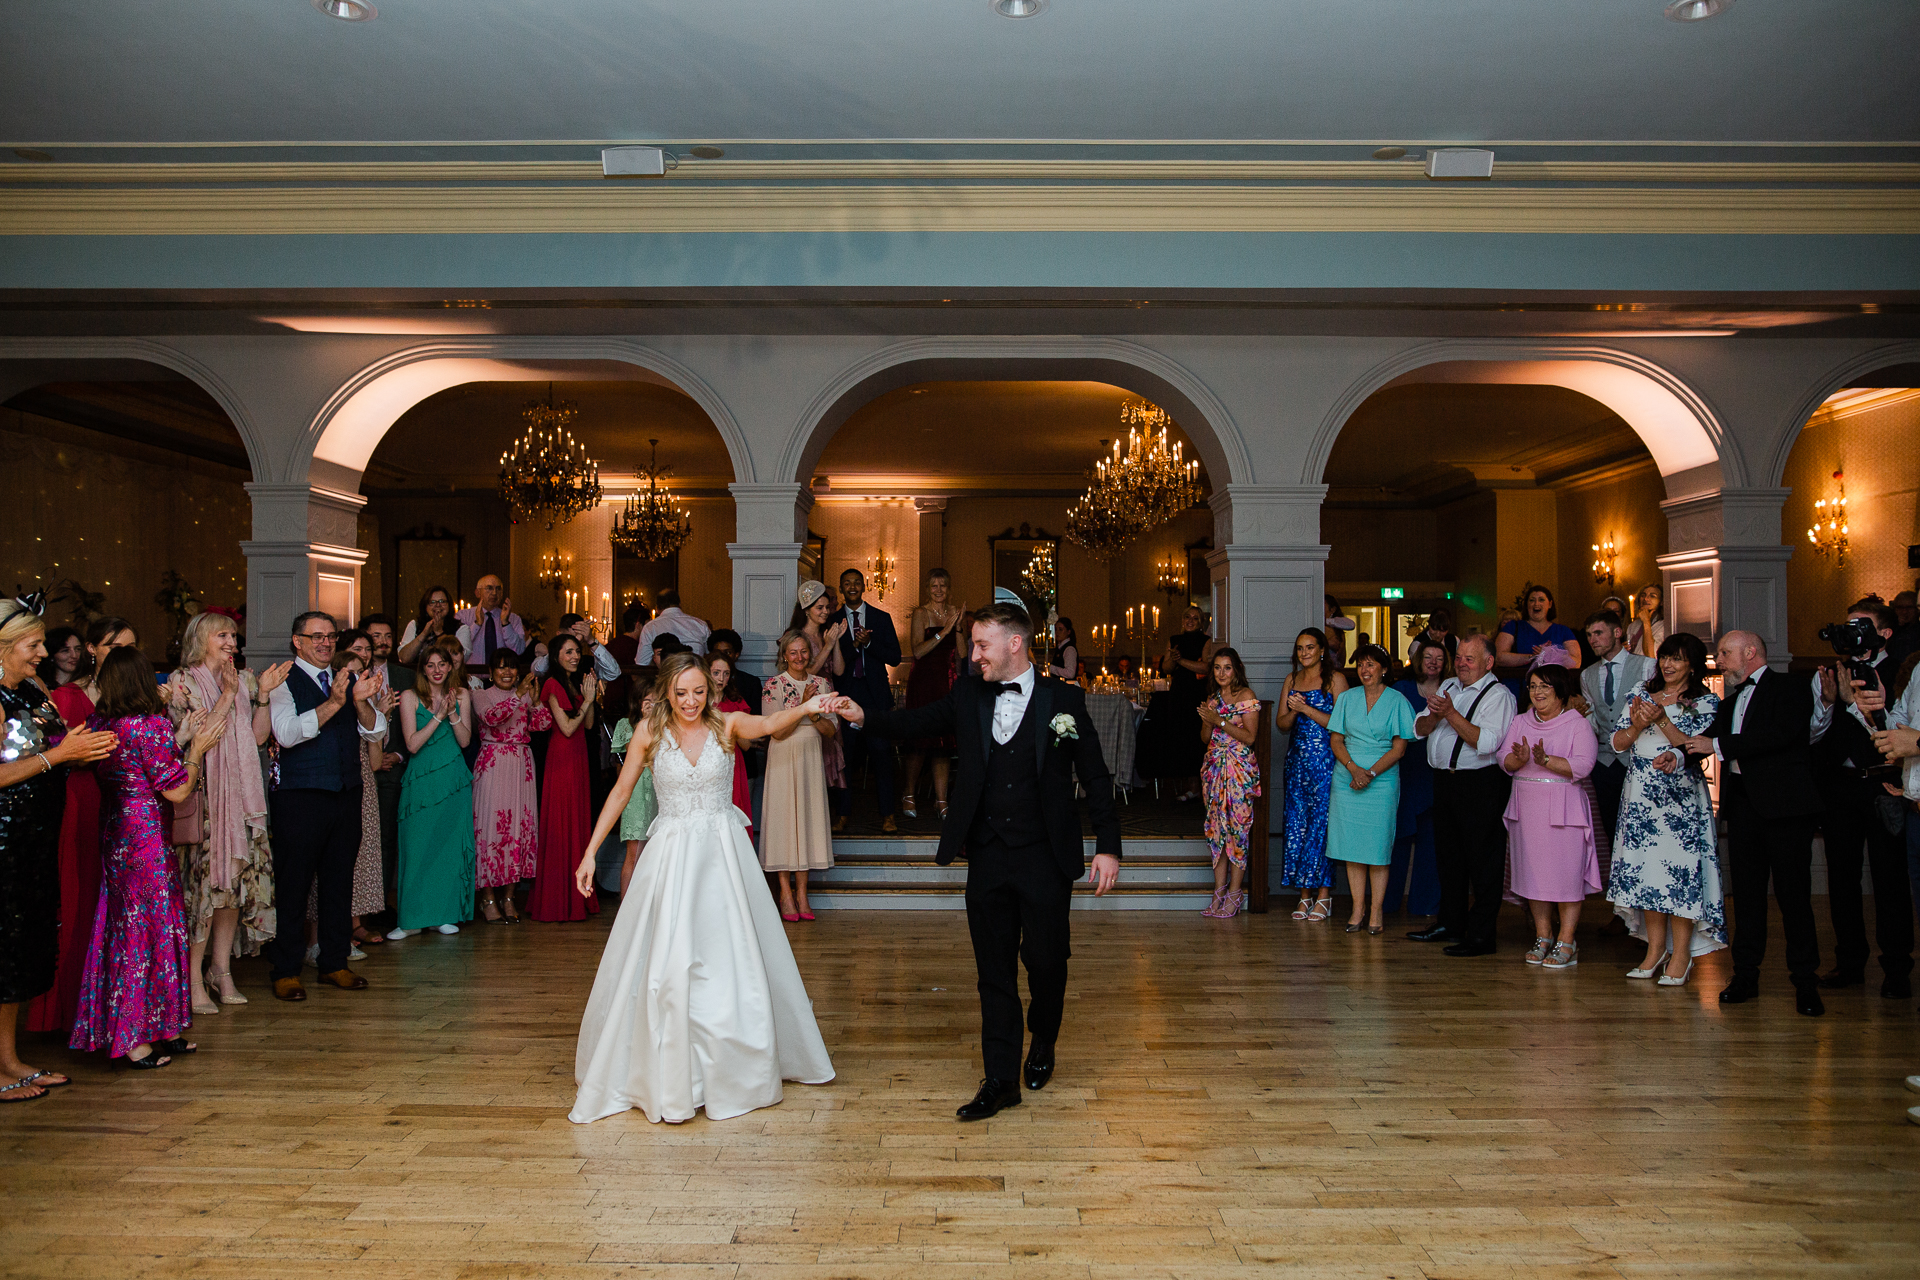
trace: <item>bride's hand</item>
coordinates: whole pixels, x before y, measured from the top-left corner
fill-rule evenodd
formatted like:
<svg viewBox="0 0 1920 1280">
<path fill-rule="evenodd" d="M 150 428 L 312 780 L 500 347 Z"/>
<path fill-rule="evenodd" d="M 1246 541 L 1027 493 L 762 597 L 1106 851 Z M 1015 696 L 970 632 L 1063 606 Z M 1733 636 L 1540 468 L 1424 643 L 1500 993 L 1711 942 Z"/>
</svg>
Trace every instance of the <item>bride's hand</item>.
<svg viewBox="0 0 1920 1280">
<path fill-rule="evenodd" d="M 596 867 L 595 852 L 590 848 L 585 854 L 576 869 L 574 884 L 577 891 L 583 898 L 591 898 L 593 894 L 593 877 Z"/>
</svg>

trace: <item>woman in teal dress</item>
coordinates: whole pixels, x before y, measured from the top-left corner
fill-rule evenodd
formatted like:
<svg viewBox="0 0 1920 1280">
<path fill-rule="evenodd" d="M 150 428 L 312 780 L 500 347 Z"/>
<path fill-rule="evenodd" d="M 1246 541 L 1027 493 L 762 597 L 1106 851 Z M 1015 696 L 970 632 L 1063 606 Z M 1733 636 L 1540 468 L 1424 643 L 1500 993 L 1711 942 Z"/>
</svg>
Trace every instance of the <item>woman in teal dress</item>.
<svg viewBox="0 0 1920 1280">
<path fill-rule="evenodd" d="M 398 926 L 387 936 L 397 941 L 430 927 L 445 935 L 459 933 L 459 923 L 471 919 L 475 896 L 477 853 L 473 822 L 472 778 L 462 753 L 472 733 L 471 695 L 461 682 L 462 670 L 448 650 L 436 644 L 419 664 L 416 688 L 402 694 L 399 711 L 412 757 L 403 778 L 398 810 Z M 457 653 L 457 642 L 446 642 Z"/>
<path fill-rule="evenodd" d="M 1382 647 L 1370 644 L 1356 650 L 1355 665 L 1361 684 L 1339 695 L 1328 723 L 1330 750 L 1347 777 L 1336 774 L 1330 800 L 1328 859 L 1345 862 L 1354 907 L 1346 931 L 1352 934 L 1365 927 L 1370 934 L 1382 933 L 1384 906 L 1397 818 L 1400 785 L 1397 766 L 1415 732 L 1413 712 L 1407 700 L 1387 688 L 1385 681 L 1391 659 Z"/>
</svg>

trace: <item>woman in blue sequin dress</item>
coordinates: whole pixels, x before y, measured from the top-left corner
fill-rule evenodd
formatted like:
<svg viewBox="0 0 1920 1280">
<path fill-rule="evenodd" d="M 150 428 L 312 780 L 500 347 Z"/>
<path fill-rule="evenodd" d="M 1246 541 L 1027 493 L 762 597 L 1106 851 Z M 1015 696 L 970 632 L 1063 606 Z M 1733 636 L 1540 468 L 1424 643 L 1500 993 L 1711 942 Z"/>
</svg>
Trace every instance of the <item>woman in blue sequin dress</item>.
<svg viewBox="0 0 1920 1280">
<path fill-rule="evenodd" d="M 1331 915 L 1331 868 L 1326 856 L 1330 788 L 1334 766 L 1327 727 L 1336 698 L 1349 687 L 1343 675 L 1331 665 L 1325 634 L 1317 628 L 1305 628 L 1295 638 L 1295 669 L 1285 680 L 1276 709 L 1276 727 L 1291 734 L 1285 761 L 1284 798 L 1285 842 L 1282 864 L 1282 883 L 1299 888 L 1301 897 L 1292 919 L 1320 921 Z"/>
<path fill-rule="evenodd" d="M 101 696 L 87 726 L 114 732 L 119 747 L 95 767 L 101 790 L 102 890 L 94 918 L 93 940 L 83 974 L 70 1047 L 89 1051 L 102 1049 L 140 1069 L 166 1065 L 172 1054 L 192 1052 L 196 1048 L 179 1038 L 191 1022 L 186 906 L 159 801 L 184 802 L 200 784 L 203 758 L 228 727 L 226 717 L 211 720 L 198 711 L 187 721 L 192 736 L 183 760 L 150 663 L 138 648 L 126 647 L 108 654 L 97 681 Z"/>
</svg>

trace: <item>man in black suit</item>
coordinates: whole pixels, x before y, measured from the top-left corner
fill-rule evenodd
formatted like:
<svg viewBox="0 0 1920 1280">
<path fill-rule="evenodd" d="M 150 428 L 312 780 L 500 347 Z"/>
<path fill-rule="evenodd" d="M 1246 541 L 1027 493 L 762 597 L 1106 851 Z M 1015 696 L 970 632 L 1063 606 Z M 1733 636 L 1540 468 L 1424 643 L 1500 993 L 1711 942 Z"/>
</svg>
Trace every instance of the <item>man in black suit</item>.
<svg viewBox="0 0 1920 1280">
<path fill-rule="evenodd" d="M 1823 669 L 1818 676 L 1822 712 L 1832 714 L 1832 723 L 1811 749 L 1815 780 L 1826 810 L 1820 820 L 1829 871 L 1829 905 L 1835 936 L 1835 967 L 1819 979 L 1826 990 L 1861 985 L 1871 952 L 1866 933 L 1861 887 L 1863 856 L 1873 885 L 1875 928 L 1883 973 L 1882 994 L 1885 998 L 1910 999 L 1914 930 L 1902 806 L 1863 771 L 1881 764 L 1881 754 L 1873 742 L 1871 722 L 1854 710 L 1855 686 L 1848 672 Z M 1887 657 L 1886 646 L 1898 626 L 1892 610 L 1875 599 L 1863 599 L 1848 608 L 1848 621 L 1868 620 L 1881 643 L 1871 660 L 1880 685 L 1890 684 L 1897 668 Z"/>
<path fill-rule="evenodd" d="M 892 615 L 864 601 L 865 577 L 858 569 L 847 569 L 840 577 L 841 608 L 830 617 L 829 624 L 846 623 L 838 642 L 844 662 L 844 673 L 833 680 L 839 693 L 849 697 L 868 713 L 892 709 L 893 699 L 886 669 L 901 663 L 902 656 Z M 856 724 L 847 725 L 843 740 L 848 778 L 859 761 L 865 758 L 876 790 L 883 831 L 890 834 L 897 832 L 895 814 L 894 752 L 890 743 L 877 740 Z M 847 812 L 837 815 L 833 830 L 844 831 L 849 821 Z"/>
<path fill-rule="evenodd" d="M 1073 787 L 1076 773 L 1085 792 L 1097 843 L 1091 868 L 1096 896 L 1107 892 L 1117 880 L 1122 841 L 1108 772 L 1080 687 L 1042 675 L 1030 662 L 1031 622 L 1024 609 L 997 603 L 976 615 L 970 659 L 982 678 L 959 680 L 943 699 L 918 708 L 869 710 L 843 696 L 836 710 L 851 723 L 891 740 L 956 736 L 959 764 L 935 862 L 947 866 L 964 850 L 968 859 L 966 906 L 978 973 L 985 1078 L 976 1097 L 956 1111 L 961 1120 L 985 1119 L 1021 1101 L 1022 1013 L 1018 990 L 1018 962 L 1025 961 L 1032 1001 L 1025 1020 L 1032 1040 L 1023 1071 L 1027 1089 L 1044 1088 L 1054 1069 L 1054 1048 L 1064 1011 L 1072 885 L 1087 870 Z"/>
<path fill-rule="evenodd" d="M 1781 914 L 1787 963 L 1799 1013 L 1817 1017 L 1825 1012 L 1817 984 L 1818 944 L 1811 901 L 1811 840 L 1823 806 L 1813 780 L 1809 743 L 1814 698 L 1807 680 L 1768 671 L 1764 641 L 1753 632 L 1730 631 L 1719 640 L 1716 660 L 1728 684 L 1708 733 L 1687 740 L 1690 753 L 1717 756 L 1722 762 L 1722 806 L 1731 832 L 1731 876 L 1736 912 L 1732 945 L 1734 977 L 1718 998 L 1725 1005 L 1755 999 L 1767 938 L 1769 876 Z"/>
</svg>

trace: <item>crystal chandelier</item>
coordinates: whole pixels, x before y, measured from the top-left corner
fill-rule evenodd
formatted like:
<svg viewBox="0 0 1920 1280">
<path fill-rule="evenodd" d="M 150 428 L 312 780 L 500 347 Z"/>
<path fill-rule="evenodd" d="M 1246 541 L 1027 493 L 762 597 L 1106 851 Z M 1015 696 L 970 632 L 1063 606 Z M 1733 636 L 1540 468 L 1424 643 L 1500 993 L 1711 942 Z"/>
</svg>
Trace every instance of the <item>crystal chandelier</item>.
<svg viewBox="0 0 1920 1280">
<path fill-rule="evenodd" d="M 1122 406 L 1121 421 L 1129 429 L 1126 441 L 1114 441 L 1110 457 L 1099 459 L 1089 477 L 1089 487 L 1068 516 L 1066 536 L 1099 559 L 1110 559 L 1135 537 L 1165 523 L 1203 499 L 1198 462 L 1184 461 L 1182 445 L 1170 439 L 1171 420 L 1164 410 L 1143 401 L 1128 401 Z"/>
<path fill-rule="evenodd" d="M 1110 561 L 1131 543 L 1139 531 L 1115 509 L 1094 501 L 1093 493 L 1089 491 L 1081 496 L 1067 513 L 1064 531 L 1065 538 L 1081 548 L 1098 561 Z"/>
<path fill-rule="evenodd" d="M 1045 603 L 1049 610 L 1053 608 L 1057 591 L 1057 580 L 1054 551 L 1052 543 L 1042 543 L 1034 549 L 1022 575 L 1022 579 L 1034 596 Z"/>
<path fill-rule="evenodd" d="M 658 439 L 650 439 L 650 466 L 641 469 L 640 474 L 646 481 L 646 488 L 628 496 L 623 510 L 616 513 L 610 537 L 614 545 L 645 561 L 659 561 L 674 553 L 684 544 L 691 532 L 690 518 L 663 482 L 671 470 L 659 467 L 657 460 Z"/>
<path fill-rule="evenodd" d="M 546 403 L 534 402 L 523 409 L 528 430 L 501 459 L 500 491 L 513 523 L 544 517 L 548 531 L 599 503 L 601 495 L 597 464 L 567 430 L 578 412 L 571 402 L 554 403 L 551 382 Z"/>
</svg>

